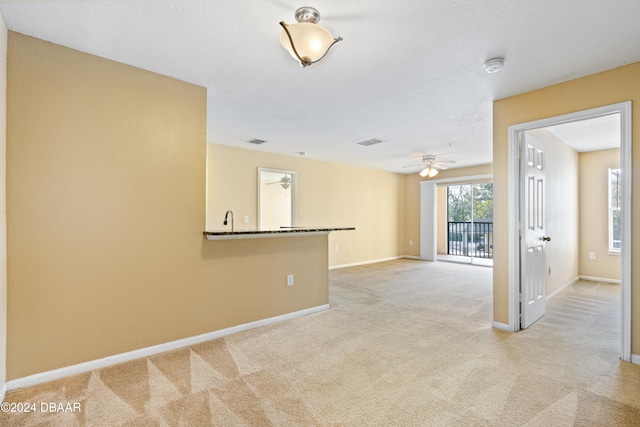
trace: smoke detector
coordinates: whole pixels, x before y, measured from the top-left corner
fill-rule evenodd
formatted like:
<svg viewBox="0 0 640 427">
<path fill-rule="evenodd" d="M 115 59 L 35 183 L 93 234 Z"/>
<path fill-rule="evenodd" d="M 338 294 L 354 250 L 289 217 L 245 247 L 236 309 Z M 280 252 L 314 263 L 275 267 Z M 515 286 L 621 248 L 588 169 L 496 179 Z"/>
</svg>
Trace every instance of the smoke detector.
<svg viewBox="0 0 640 427">
<path fill-rule="evenodd" d="M 494 73 L 498 72 L 503 69 L 504 65 L 504 58 L 495 58 L 487 60 L 484 64 L 484 68 L 486 72 L 491 74 Z"/>
</svg>

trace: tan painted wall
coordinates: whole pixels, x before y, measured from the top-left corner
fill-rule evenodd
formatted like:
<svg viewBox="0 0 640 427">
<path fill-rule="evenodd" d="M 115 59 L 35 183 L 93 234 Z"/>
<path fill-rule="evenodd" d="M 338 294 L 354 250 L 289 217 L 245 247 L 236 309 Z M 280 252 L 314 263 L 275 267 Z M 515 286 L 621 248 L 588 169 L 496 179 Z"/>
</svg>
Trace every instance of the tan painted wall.
<svg viewBox="0 0 640 427">
<path fill-rule="evenodd" d="M 6 243 L 7 239 L 6 230 L 6 156 L 0 156 L 0 387 L 6 382 L 6 342 L 7 320 L 7 262 Z M 6 153 L 6 77 L 7 67 L 6 63 L 7 53 L 7 42 L 8 32 L 1 13 L 0 14 L 0 153 Z"/>
<path fill-rule="evenodd" d="M 332 232 L 329 237 L 329 265 L 335 266 L 402 256 L 401 244 L 404 224 L 404 175 L 324 162 L 299 157 L 280 155 L 216 144 L 208 144 L 208 194 L 207 229 L 224 229 L 223 220 L 226 210 L 231 209 L 236 213 L 236 227 L 257 228 L 257 168 L 262 167 L 296 171 L 298 181 L 298 226 L 343 226 L 356 227 L 355 231 Z M 246 214 L 251 221 L 247 224 L 239 222 Z"/>
<path fill-rule="evenodd" d="M 409 256 L 416 257 L 420 257 L 420 187 L 421 177 L 417 174 L 412 174 L 404 175 L 404 201 L 403 205 L 405 210 L 403 214 L 404 218 L 404 222 L 403 237 L 402 241 L 404 249 L 403 254 Z"/>
<path fill-rule="evenodd" d="M 579 158 L 577 152 L 545 129 L 538 129 L 527 132 L 526 138 L 533 138 L 543 143 L 545 156 L 545 177 L 546 181 L 545 190 L 545 234 L 551 237 L 551 241 L 546 244 L 546 295 L 549 295 L 575 280 L 579 274 L 579 199 L 578 194 Z"/>
<path fill-rule="evenodd" d="M 640 140 L 640 110 L 637 106 L 640 102 L 640 62 L 545 88 L 494 102 L 494 145 L 493 149 L 494 197 L 494 219 L 496 227 L 494 233 L 494 321 L 508 324 L 508 194 L 508 126 L 630 100 L 634 103 L 632 124 L 634 141 Z M 640 278 L 636 270 L 632 274 L 632 352 L 640 355 L 640 283 Z M 633 231 L 632 257 L 636 258 L 640 247 L 640 186 L 635 186 L 633 190 Z M 633 150 L 633 173 L 636 178 L 640 175 L 640 150 Z"/>
<path fill-rule="evenodd" d="M 11 32 L 8 53 L 7 211 L 8 231 L 8 283 L 7 376 L 9 380 L 328 303 L 327 236 L 319 236 L 209 242 L 201 235 L 205 225 L 205 176 L 206 89 Z M 286 287 L 286 274 L 295 274 L 295 287 Z"/>
<path fill-rule="evenodd" d="M 580 154 L 580 250 L 579 257 L 580 275 L 618 280 L 620 279 L 620 255 L 608 255 L 608 168 L 620 168 L 620 149 L 613 149 Z M 596 260 L 589 260 L 590 251 L 596 254 Z"/>
</svg>

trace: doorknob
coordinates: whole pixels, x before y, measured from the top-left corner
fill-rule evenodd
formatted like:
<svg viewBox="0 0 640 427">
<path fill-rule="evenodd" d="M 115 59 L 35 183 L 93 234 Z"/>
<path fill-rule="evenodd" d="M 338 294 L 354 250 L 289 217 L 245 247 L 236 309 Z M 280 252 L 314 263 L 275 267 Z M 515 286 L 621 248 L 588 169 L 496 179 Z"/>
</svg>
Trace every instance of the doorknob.
<svg viewBox="0 0 640 427">
<path fill-rule="evenodd" d="M 547 236 L 544 236 L 540 238 L 542 239 L 540 240 L 545 241 L 551 241 L 551 238 Z"/>
</svg>

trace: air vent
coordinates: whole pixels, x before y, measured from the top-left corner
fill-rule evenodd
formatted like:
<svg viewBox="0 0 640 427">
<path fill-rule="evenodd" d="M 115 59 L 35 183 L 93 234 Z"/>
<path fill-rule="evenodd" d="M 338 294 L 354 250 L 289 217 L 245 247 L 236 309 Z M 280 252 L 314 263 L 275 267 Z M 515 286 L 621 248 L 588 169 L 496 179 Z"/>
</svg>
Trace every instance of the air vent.
<svg viewBox="0 0 640 427">
<path fill-rule="evenodd" d="M 372 139 L 356 143 L 359 145 L 366 146 L 370 146 L 378 144 L 384 142 L 384 141 L 377 139 L 373 138 L 375 139 Z"/>
<path fill-rule="evenodd" d="M 257 145 L 259 145 L 267 142 L 266 140 L 256 139 L 255 138 L 247 141 L 246 142 Z"/>
</svg>

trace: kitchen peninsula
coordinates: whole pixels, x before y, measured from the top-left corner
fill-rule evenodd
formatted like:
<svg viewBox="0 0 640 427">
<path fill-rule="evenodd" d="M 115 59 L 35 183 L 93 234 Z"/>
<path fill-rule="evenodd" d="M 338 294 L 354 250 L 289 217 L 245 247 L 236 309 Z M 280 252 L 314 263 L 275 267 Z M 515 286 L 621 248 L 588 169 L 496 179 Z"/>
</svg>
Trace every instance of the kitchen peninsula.
<svg viewBox="0 0 640 427">
<path fill-rule="evenodd" d="M 298 236 L 322 234 L 327 234 L 333 231 L 351 231 L 355 230 L 355 227 L 283 227 L 279 229 L 263 230 L 244 230 L 208 231 L 204 231 L 204 234 L 208 240 L 248 239 L 259 238 Z"/>
<path fill-rule="evenodd" d="M 219 279 L 226 283 L 233 283 L 233 294 L 240 296 L 242 300 L 228 299 L 225 309 L 234 314 L 242 314 L 233 323 L 241 328 L 265 324 L 328 309 L 329 305 L 329 234 L 333 231 L 353 231 L 356 227 L 284 227 L 276 229 L 256 230 L 231 229 L 216 231 L 203 231 L 202 256 L 216 266 Z"/>
</svg>

